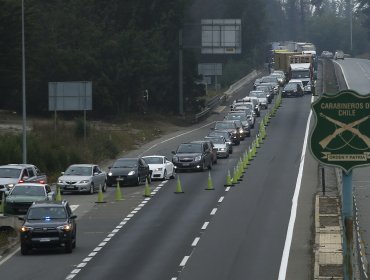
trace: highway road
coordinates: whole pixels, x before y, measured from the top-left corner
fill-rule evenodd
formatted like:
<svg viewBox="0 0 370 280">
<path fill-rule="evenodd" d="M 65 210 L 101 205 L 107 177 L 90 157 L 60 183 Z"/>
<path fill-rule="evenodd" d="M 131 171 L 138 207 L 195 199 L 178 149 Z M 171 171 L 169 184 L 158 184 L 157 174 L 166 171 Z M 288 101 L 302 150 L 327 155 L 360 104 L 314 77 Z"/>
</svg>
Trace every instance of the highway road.
<svg viewBox="0 0 370 280">
<path fill-rule="evenodd" d="M 357 202 L 359 225 L 362 240 L 364 243 L 364 248 L 370 248 L 370 235 L 365 233 L 370 233 L 370 221 L 369 217 L 370 209 L 370 167 L 361 167 L 353 169 L 352 176 L 353 192 Z M 342 61 L 336 61 L 340 68 L 343 74 L 347 88 L 356 91 L 361 94 L 365 95 L 370 93 L 370 60 L 364 59 L 347 58 Z M 370 258 L 369 251 L 366 252 L 367 263 L 370 263 Z"/>
<path fill-rule="evenodd" d="M 105 279 L 192 279 L 277 279 L 283 254 L 299 168 L 302 161 L 302 150 L 310 108 L 311 96 L 300 98 L 284 99 L 282 106 L 267 128 L 268 136 L 245 174 L 242 182 L 231 188 L 224 188 L 227 172 L 234 168 L 245 150 L 249 146 L 256 132 L 255 128 L 251 137 L 242 142 L 240 146 L 236 146 L 229 159 L 219 160 L 211 172 L 186 172 L 178 174 L 184 194 L 175 194 L 177 179 L 163 182 L 153 182 L 152 187 L 155 191 L 151 198 L 143 198 L 143 186 L 123 188 L 124 201 L 114 201 L 114 189 L 109 189 L 105 198 L 108 203 L 96 204 L 96 196 L 80 195 L 71 195 L 65 196 L 75 208 L 75 212 L 78 216 L 78 232 L 77 247 L 72 254 L 64 254 L 62 250 L 40 250 L 28 256 L 23 256 L 17 251 L 0 261 L 0 276 L 9 279 Z M 201 139 L 208 133 L 214 121 L 223 118 L 223 114 L 213 115 L 205 121 L 185 131 L 177 132 L 148 144 L 129 154 L 161 154 L 171 157 L 171 151 L 176 149 L 178 144 L 185 141 Z M 205 190 L 210 173 L 214 186 L 215 190 Z M 250 85 L 240 90 L 239 95 L 245 95 L 250 89 Z"/>
</svg>

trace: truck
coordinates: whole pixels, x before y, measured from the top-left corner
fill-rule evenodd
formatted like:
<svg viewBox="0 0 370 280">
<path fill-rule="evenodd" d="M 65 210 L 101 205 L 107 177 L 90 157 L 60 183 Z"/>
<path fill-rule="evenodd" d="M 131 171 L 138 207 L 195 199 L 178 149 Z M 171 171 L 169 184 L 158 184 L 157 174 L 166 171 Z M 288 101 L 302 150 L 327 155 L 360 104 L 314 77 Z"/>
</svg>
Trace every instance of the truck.
<svg viewBox="0 0 370 280">
<path fill-rule="evenodd" d="M 41 173 L 38 167 L 32 164 L 8 164 L 0 166 L 0 200 L 1 202 L 3 192 L 7 191 L 13 188 L 15 184 L 27 182 L 32 183 L 38 183 L 47 184 L 47 176 Z"/>
<path fill-rule="evenodd" d="M 290 79 L 294 79 L 301 80 L 303 84 L 304 88 L 304 93 L 310 93 L 312 92 L 312 88 L 314 84 L 313 82 L 314 80 L 313 66 L 312 63 L 291 63 L 289 67 L 288 77 L 289 81 Z"/>
<path fill-rule="evenodd" d="M 301 54 L 302 53 L 288 51 L 286 50 L 275 50 L 274 55 L 274 70 L 280 70 L 287 74 L 289 70 L 290 61 L 290 57 L 292 56 Z"/>
</svg>

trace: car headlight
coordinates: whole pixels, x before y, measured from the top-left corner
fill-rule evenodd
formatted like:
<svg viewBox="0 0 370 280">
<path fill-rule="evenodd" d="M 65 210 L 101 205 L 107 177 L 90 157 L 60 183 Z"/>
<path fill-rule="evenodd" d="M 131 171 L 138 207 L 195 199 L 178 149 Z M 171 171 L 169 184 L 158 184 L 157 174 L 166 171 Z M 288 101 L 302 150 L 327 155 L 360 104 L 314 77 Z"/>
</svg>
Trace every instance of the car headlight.
<svg viewBox="0 0 370 280">
<path fill-rule="evenodd" d="M 22 226 L 20 229 L 20 231 L 24 233 L 24 232 L 28 232 L 34 229 L 32 227 Z"/>
<path fill-rule="evenodd" d="M 153 171 L 162 171 L 164 169 L 161 167 L 157 168 Z"/>
<path fill-rule="evenodd" d="M 64 225 L 56 227 L 60 230 L 67 231 L 71 231 L 73 229 L 73 225 L 71 224 L 66 224 Z"/>
<path fill-rule="evenodd" d="M 111 176 L 114 174 L 112 172 L 107 172 L 109 173 L 106 175 Z"/>
<path fill-rule="evenodd" d="M 196 161 L 200 161 L 201 160 L 201 156 L 196 156 L 194 160 Z"/>
<path fill-rule="evenodd" d="M 177 156 L 174 156 L 172 160 L 174 162 L 178 162 L 179 160 Z"/>
<path fill-rule="evenodd" d="M 131 176 L 135 174 L 135 170 L 134 172 L 133 170 L 129 172 L 128 175 L 129 176 Z"/>
<path fill-rule="evenodd" d="M 83 180 L 79 182 L 82 184 L 86 184 L 90 182 L 89 180 Z"/>
<path fill-rule="evenodd" d="M 59 185 L 60 184 L 64 182 L 62 180 L 58 180 Z"/>
<path fill-rule="evenodd" d="M 226 151 L 226 148 L 220 148 L 220 151 Z"/>
<path fill-rule="evenodd" d="M 12 184 L 7 184 L 6 186 L 8 189 L 9 190 L 13 188 L 15 184 L 11 183 Z"/>
<path fill-rule="evenodd" d="M 240 128 L 239 131 L 239 133 L 243 133 L 244 132 L 242 128 Z"/>
</svg>

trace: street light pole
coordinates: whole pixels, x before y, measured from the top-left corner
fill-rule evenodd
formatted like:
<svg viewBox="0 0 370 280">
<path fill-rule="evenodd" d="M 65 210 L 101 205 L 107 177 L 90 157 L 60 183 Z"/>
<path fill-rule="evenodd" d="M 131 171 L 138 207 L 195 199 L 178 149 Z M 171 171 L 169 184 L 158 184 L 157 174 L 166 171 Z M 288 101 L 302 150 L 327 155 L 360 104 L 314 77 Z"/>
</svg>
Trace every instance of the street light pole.
<svg viewBox="0 0 370 280">
<path fill-rule="evenodd" d="M 23 142 L 22 140 L 23 146 L 22 152 L 23 154 L 23 164 L 27 163 L 27 155 L 26 124 L 26 99 L 25 78 L 25 46 L 24 25 L 24 0 L 22 0 L 21 4 L 22 8 L 22 118 Z"/>
</svg>

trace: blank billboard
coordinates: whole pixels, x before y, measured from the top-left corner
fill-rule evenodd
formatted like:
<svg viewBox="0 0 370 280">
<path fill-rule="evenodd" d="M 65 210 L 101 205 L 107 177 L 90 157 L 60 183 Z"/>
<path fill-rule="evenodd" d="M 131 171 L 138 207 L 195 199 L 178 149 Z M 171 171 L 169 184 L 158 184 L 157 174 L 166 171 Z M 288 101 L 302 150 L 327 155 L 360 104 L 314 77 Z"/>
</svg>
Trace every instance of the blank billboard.
<svg viewBox="0 0 370 280">
<path fill-rule="evenodd" d="M 241 19 L 204 19 L 201 21 L 202 35 L 202 45 L 201 54 L 241 54 Z"/>
<path fill-rule="evenodd" d="M 92 110 L 92 81 L 80 81 L 78 82 L 49 82 L 48 86 L 49 102 L 49 111 L 75 111 Z"/>
</svg>

